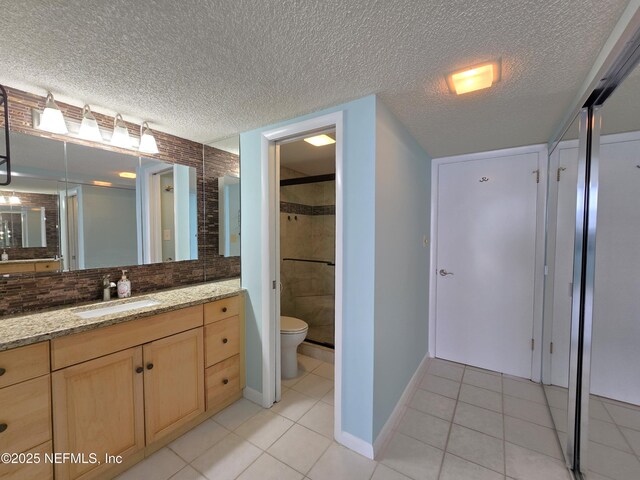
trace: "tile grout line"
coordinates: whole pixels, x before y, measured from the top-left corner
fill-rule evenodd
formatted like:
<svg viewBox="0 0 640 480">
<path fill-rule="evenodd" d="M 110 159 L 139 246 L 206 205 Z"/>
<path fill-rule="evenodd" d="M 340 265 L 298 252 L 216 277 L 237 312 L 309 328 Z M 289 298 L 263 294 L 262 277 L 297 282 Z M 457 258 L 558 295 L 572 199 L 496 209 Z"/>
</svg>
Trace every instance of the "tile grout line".
<svg viewBox="0 0 640 480">
<path fill-rule="evenodd" d="M 444 446 L 443 450 L 443 454 L 439 469 L 438 475 L 438 479 L 441 479 L 445 460 L 448 449 L 450 439 L 456 413 L 458 405 L 463 381 L 467 366 L 465 364 L 463 367 L 462 376 L 458 384 L 458 390 L 456 398 L 456 401 L 449 425 L 447 436 Z"/>
</svg>

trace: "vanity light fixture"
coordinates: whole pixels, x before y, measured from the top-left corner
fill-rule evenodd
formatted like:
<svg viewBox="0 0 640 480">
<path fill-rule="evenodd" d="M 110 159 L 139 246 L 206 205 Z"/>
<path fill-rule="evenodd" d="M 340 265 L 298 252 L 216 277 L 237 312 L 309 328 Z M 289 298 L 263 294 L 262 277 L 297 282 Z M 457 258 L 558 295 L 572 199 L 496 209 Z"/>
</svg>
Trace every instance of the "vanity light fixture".
<svg viewBox="0 0 640 480">
<path fill-rule="evenodd" d="M 496 60 L 460 70 L 449 74 L 446 79 L 450 92 L 459 95 L 483 89 L 490 87 L 501 79 L 501 64 L 500 60 Z"/>
<path fill-rule="evenodd" d="M 56 103 L 52 94 L 49 91 L 46 98 L 46 102 L 44 110 L 40 118 L 39 128 L 46 131 L 57 134 L 68 134 L 68 129 L 63 115 Z"/>
<path fill-rule="evenodd" d="M 156 141 L 149 126 L 147 122 L 143 122 L 141 126 L 140 133 L 140 140 L 139 151 L 145 153 L 155 154 L 159 153 Z"/>
<path fill-rule="evenodd" d="M 88 104 L 85 104 L 83 108 L 82 119 L 78 134 L 81 138 L 92 141 L 102 142 L 103 140 L 102 136 L 100 132 L 98 124 Z"/>
<path fill-rule="evenodd" d="M 131 149 L 132 147 L 131 139 L 128 132 L 128 129 L 120 113 L 118 113 L 114 120 L 114 125 L 113 134 L 111 140 L 111 145 L 123 148 Z"/>
<path fill-rule="evenodd" d="M 312 145 L 317 147 L 336 143 L 337 142 L 326 134 L 321 134 L 315 136 L 309 137 L 304 139 L 304 141 Z"/>
<path fill-rule="evenodd" d="M 129 179 L 134 179 L 137 177 L 136 173 L 132 172 L 119 172 L 119 177 Z"/>
<path fill-rule="evenodd" d="M 2 205 L 7 204 L 7 200 L 5 196 L 0 196 L 0 205 Z"/>
<path fill-rule="evenodd" d="M 9 202 L 7 202 L 11 205 L 21 205 L 21 201 L 20 198 L 15 195 L 15 191 L 11 197 L 9 197 Z"/>
</svg>

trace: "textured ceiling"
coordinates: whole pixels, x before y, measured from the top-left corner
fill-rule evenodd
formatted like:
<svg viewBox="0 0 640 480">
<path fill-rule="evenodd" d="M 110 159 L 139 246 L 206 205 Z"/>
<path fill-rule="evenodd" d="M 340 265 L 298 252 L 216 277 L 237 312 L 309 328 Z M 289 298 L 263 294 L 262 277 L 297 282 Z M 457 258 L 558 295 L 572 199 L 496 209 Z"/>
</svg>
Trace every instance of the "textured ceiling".
<svg viewBox="0 0 640 480">
<path fill-rule="evenodd" d="M 321 175 L 335 173 L 336 169 L 335 164 L 335 144 L 331 144 L 317 147 L 305 142 L 303 138 L 287 143 L 283 143 L 280 147 L 280 166 L 288 168 L 309 175 Z M 334 134 L 330 132 L 329 137 L 335 138 Z"/>
<path fill-rule="evenodd" d="M 26 1 L 0 0 L 0 83 L 41 93 L 48 88 L 61 99 L 92 103 L 99 112 L 119 111 L 130 121 L 148 120 L 154 128 L 204 143 L 376 92 L 433 157 L 546 141 L 575 95 L 628 0 L 448 0 L 343 1 L 261 0 L 208 1 L 196 0 L 88 0 Z M 503 79 L 495 88 L 458 97 L 449 95 L 443 75 L 460 67 L 502 57 Z"/>
</svg>

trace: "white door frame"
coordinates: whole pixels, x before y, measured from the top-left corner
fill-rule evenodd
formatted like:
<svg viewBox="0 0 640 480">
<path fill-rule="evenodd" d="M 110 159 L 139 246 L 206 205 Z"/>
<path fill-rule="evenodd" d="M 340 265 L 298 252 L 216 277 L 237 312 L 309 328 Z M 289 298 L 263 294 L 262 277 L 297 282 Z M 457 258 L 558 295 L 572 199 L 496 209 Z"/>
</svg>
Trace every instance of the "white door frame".
<svg viewBox="0 0 640 480">
<path fill-rule="evenodd" d="M 429 318 L 429 356 L 434 357 L 436 353 L 436 304 L 437 260 L 436 255 L 437 251 L 438 173 L 440 165 L 451 163 L 471 161 L 532 153 L 538 153 L 538 164 L 539 178 L 537 202 L 536 238 L 534 293 L 534 303 L 533 336 L 535 345 L 532 356 L 531 380 L 539 382 L 541 377 L 543 301 L 544 283 L 545 226 L 547 177 L 547 164 L 548 160 L 547 145 L 543 144 L 452 156 L 433 159 L 431 175 L 431 233 L 432 243 L 430 255 Z"/>
<path fill-rule="evenodd" d="M 335 293 L 335 402 L 334 411 L 335 415 L 334 428 L 336 439 L 342 433 L 341 405 L 342 347 L 342 319 L 343 252 L 343 111 L 338 111 L 261 133 L 261 142 L 262 188 L 261 235 L 263 239 L 261 255 L 262 259 L 262 360 L 263 364 L 262 379 L 262 407 L 269 408 L 279 397 L 275 382 L 279 377 L 279 343 L 280 335 L 279 288 L 274 287 L 279 283 L 279 260 L 276 256 L 279 250 L 278 228 L 279 214 L 279 161 L 276 154 L 275 142 L 307 132 L 335 126 L 336 141 L 335 152 L 336 174 L 336 208 Z"/>
</svg>

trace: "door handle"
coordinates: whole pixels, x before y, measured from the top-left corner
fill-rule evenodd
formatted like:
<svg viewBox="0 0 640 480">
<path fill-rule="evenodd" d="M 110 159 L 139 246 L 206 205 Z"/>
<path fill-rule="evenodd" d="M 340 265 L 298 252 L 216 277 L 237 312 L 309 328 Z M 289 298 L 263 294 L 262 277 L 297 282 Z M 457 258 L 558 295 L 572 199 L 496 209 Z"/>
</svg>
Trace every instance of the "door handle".
<svg viewBox="0 0 640 480">
<path fill-rule="evenodd" d="M 452 272 L 448 272 L 444 269 L 440 269 L 439 271 L 439 275 L 441 276 L 454 275 L 454 273 Z"/>
</svg>

